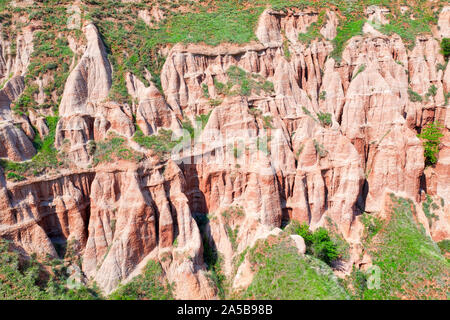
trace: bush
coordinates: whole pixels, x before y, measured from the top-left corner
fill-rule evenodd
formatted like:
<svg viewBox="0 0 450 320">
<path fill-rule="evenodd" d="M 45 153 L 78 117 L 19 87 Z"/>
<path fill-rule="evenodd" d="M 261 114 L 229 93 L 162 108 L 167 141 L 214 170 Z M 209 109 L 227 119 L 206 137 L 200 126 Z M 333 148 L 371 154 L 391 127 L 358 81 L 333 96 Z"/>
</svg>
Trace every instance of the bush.
<svg viewBox="0 0 450 320">
<path fill-rule="evenodd" d="M 408 91 L 409 100 L 412 102 L 422 102 L 423 100 L 423 99 L 418 93 L 414 91 L 410 88 L 409 87 L 407 93 Z"/>
<path fill-rule="evenodd" d="M 440 44 L 441 48 L 441 52 L 447 59 L 450 55 L 450 38 L 443 38 Z"/>
<path fill-rule="evenodd" d="M 332 123 L 332 118 L 330 113 L 326 113 L 318 112 L 317 115 L 318 119 L 322 126 L 330 126 Z"/>
<path fill-rule="evenodd" d="M 442 253 L 443 254 L 450 253 L 450 241 L 448 238 L 437 243 Z"/>
<path fill-rule="evenodd" d="M 15 172 L 8 172 L 7 177 L 7 179 L 15 181 L 22 181 L 26 179 L 24 176 L 16 174 Z"/>
<path fill-rule="evenodd" d="M 181 139 L 175 140 L 172 139 L 172 130 L 160 129 L 158 133 L 150 136 L 145 136 L 142 131 L 139 127 L 137 127 L 133 140 L 143 147 L 147 149 L 152 149 L 158 156 L 162 156 L 168 153 L 179 143 L 180 143 Z"/>
<path fill-rule="evenodd" d="M 423 129 L 421 133 L 416 136 L 423 140 L 424 151 L 425 161 L 426 159 L 426 164 L 431 165 L 435 164 L 437 161 L 437 155 L 439 151 L 440 140 L 443 136 L 441 131 L 442 127 L 439 123 L 435 122 L 427 124 Z"/>
<path fill-rule="evenodd" d="M 312 255 L 328 264 L 330 264 L 334 261 L 340 257 L 339 253 L 338 253 L 336 244 L 332 241 L 328 232 L 325 228 L 321 227 L 313 232 L 309 231 L 309 226 L 305 224 L 293 226 L 293 232 L 303 237 L 307 249 L 306 253 Z"/>
</svg>

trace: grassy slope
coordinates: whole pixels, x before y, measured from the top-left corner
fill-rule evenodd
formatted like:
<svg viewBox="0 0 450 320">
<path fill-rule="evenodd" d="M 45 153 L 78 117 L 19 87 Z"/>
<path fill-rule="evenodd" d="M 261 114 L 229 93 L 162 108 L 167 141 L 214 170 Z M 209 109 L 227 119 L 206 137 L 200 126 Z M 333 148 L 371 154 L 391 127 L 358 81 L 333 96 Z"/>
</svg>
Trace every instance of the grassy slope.
<svg viewBox="0 0 450 320">
<path fill-rule="evenodd" d="M 426 234 L 422 226 L 418 227 L 413 218 L 413 205 L 411 201 L 391 195 L 393 203 L 390 220 L 384 223 L 376 234 L 366 244 L 367 251 L 372 255 L 373 264 L 381 268 L 380 289 L 366 289 L 363 295 L 365 299 L 396 299 L 400 298 L 413 299 L 430 299 L 437 298 L 444 299 L 448 298 L 450 285 L 450 264 L 443 256 L 439 248 Z"/>
<path fill-rule="evenodd" d="M 309 255 L 301 256 L 291 242 L 286 238 L 274 240 L 270 238 L 264 242 L 257 244 L 254 248 L 250 250 L 250 260 L 256 271 L 253 281 L 242 297 L 256 299 L 291 299 L 296 300 L 319 299 L 348 299 L 348 296 L 329 266 L 323 262 Z"/>
<path fill-rule="evenodd" d="M 163 277 L 163 272 L 160 264 L 154 261 L 150 260 L 147 264 L 142 274 L 133 278 L 133 280 L 128 283 L 121 286 L 109 296 L 109 299 L 116 300 L 166 300 L 173 299 L 172 288 Z"/>
<path fill-rule="evenodd" d="M 95 286 L 91 287 L 81 286 L 75 289 L 70 289 L 66 287 L 66 283 L 68 276 L 65 268 L 60 260 L 56 259 L 49 261 L 39 262 L 32 258 L 30 261 L 19 263 L 19 254 L 10 250 L 9 245 L 6 241 L 0 239 L 0 299 L 17 300 L 17 299 L 34 300 L 78 300 L 99 299 L 101 296 Z"/>
</svg>

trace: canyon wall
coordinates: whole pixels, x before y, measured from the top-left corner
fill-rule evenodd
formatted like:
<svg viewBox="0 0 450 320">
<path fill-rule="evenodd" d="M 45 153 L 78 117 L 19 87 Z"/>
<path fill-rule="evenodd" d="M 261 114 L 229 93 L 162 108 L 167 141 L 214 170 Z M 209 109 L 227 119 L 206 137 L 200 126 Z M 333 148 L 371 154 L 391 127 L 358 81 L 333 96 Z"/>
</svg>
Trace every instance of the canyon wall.
<svg viewBox="0 0 450 320">
<path fill-rule="evenodd" d="M 294 10 L 279 12 L 268 9 L 261 15 L 255 32 L 258 40 L 245 45 L 225 44 L 214 47 L 197 44 L 177 44 L 169 50 L 161 74 L 161 93 L 149 75 L 147 86 L 133 74 L 126 74 L 126 85 L 133 103 L 118 103 L 108 98 L 114 72 L 97 29 L 92 23 L 82 28 L 88 45 L 67 79 L 59 108 L 59 119 L 55 134 L 55 147 L 63 152 L 69 165 L 59 170 L 17 182 L 5 179 L 4 171 L 0 171 L 0 234 L 25 255 L 34 254 L 64 257 L 59 247 L 71 248 L 79 257 L 84 276 L 95 281 L 107 294 L 139 273 L 148 259 L 159 260 L 168 280 L 175 283 L 176 298 L 217 298 L 217 290 L 209 280 L 203 256 L 204 244 L 197 220 L 208 217 L 204 233 L 208 243 L 222 254 L 227 275 L 233 276 L 233 259 L 258 240 L 291 220 L 307 223 L 311 228 L 337 226 L 337 231 L 350 245 L 350 255 L 341 270 L 345 273 L 361 263 L 360 250 L 362 231 L 361 215 L 381 213 L 387 193 L 394 193 L 413 200 L 417 207 L 417 214 L 427 233 L 436 241 L 450 238 L 450 116 L 444 95 L 450 90 L 450 66 L 437 68 L 445 62 L 437 39 L 448 36 L 448 10 L 443 10 L 439 22 L 442 26 L 436 35 L 418 36 L 413 50 L 408 50 L 398 35 L 385 36 L 366 23 L 364 34 L 350 38 L 338 62 L 332 56 L 332 40 L 336 35 L 337 17 L 333 11 L 327 12 L 327 22 L 320 32 L 324 38 L 305 45 L 297 39 L 318 18 L 315 12 Z M 32 32 L 25 30 L 17 39 L 17 55 L 14 61 L 0 59 L 1 80 L 13 74 L 0 91 L 0 157 L 15 161 L 30 160 L 35 154 L 33 125 L 41 135 L 49 134 L 42 115 L 15 116 L 10 105 L 23 92 L 23 78 L 30 53 Z M 157 135 L 163 129 L 172 131 L 177 138 L 183 134 L 183 121 L 195 123 L 199 115 L 209 115 L 207 124 L 197 127 L 195 139 L 185 139 L 168 156 L 162 157 L 138 144 L 133 138 L 138 126 L 144 135 Z M 425 168 L 423 143 L 416 135 L 433 120 L 442 123 L 444 133 L 436 165 Z M 137 162 L 131 156 L 97 164 L 89 145 L 115 137 L 122 137 L 127 150 L 141 155 Z M 421 207 L 427 195 L 442 204 L 434 213 L 439 217 L 430 224 Z M 370 11 L 366 18 L 386 23 L 386 11 Z M 242 93 L 243 79 L 251 84 L 244 94 L 229 94 L 219 83 Z M 423 102 L 410 101 L 408 89 L 427 98 Z M 426 95 L 432 85 L 436 90 L 434 95 Z M 2 50 L 10 44 L 0 43 Z"/>
</svg>

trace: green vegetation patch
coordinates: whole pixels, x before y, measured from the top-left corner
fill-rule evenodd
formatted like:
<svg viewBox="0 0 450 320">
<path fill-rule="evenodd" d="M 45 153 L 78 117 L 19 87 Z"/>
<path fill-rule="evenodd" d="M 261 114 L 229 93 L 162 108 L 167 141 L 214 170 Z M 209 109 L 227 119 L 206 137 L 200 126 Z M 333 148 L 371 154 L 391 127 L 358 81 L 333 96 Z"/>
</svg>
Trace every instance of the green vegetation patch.
<svg viewBox="0 0 450 320">
<path fill-rule="evenodd" d="M 172 286 L 167 282 L 160 264 L 152 260 L 150 260 L 147 264 L 142 274 L 134 278 L 129 282 L 123 285 L 120 285 L 108 298 L 112 300 L 173 300 Z"/>
<path fill-rule="evenodd" d="M 229 79 L 228 83 L 222 83 L 214 79 L 214 84 L 218 94 L 229 96 L 238 95 L 244 96 L 248 96 L 253 92 L 259 95 L 263 91 L 270 94 L 274 91 L 274 87 L 273 83 L 264 79 L 261 75 L 253 73 L 249 73 L 242 69 L 236 66 L 230 66 L 226 73 Z"/>
<path fill-rule="evenodd" d="M 365 22 L 365 19 L 361 18 L 353 21 L 354 17 L 350 20 L 340 24 L 337 29 L 337 33 L 335 38 L 333 39 L 334 49 L 330 55 L 337 61 L 341 60 L 342 53 L 344 50 L 348 40 L 352 38 L 353 36 L 362 35 L 362 28 Z"/>
<path fill-rule="evenodd" d="M 154 151 L 157 155 L 161 157 L 166 155 L 171 152 L 172 149 L 179 143 L 180 143 L 182 138 L 176 139 L 172 138 L 173 134 L 171 130 L 161 129 L 157 132 L 159 133 L 148 136 L 144 135 L 141 129 L 137 126 L 133 140 L 146 149 L 150 149 Z"/>
<path fill-rule="evenodd" d="M 326 11 L 322 9 L 319 13 L 317 21 L 310 24 L 308 28 L 306 33 L 300 33 L 298 37 L 298 40 L 304 43 L 309 44 L 314 40 L 319 39 L 319 40 L 323 38 L 322 34 L 320 33 L 320 29 L 325 25 L 326 21 Z"/>
<path fill-rule="evenodd" d="M 437 122 L 433 122 L 428 124 L 422 129 L 421 133 L 417 135 L 423 142 L 425 160 L 427 165 L 434 165 L 437 161 L 437 156 L 439 152 L 439 146 L 441 142 L 441 139 L 443 136 L 442 130 L 443 126 Z"/>
<path fill-rule="evenodd" d="M 409 49 L 413 49 L 415 44 L 417 35 L 425 33 L 431 33 L 431 25 L 435 24 L 437 20 L 430 8 L 426 6 L 425 1 L 416 1 L 416 3 L 411 4 L 409 10 L 402 14 L 398 8 L 394 6 L 390 6 L 391 14 L 387 16 L 389 23 L 380 27 L 379 31 L 385 34 L 390 35 L 394 33 L 398 34 Z M 412 13 L 413 18 L 410 17 Z"/>
<path fill-rule="evenodd" d="M 426 196 L 426 200 L 422 203 L 422 208 L 424 213 L 427 218 L 429 226 L 431 227 L 434 221 L 438 220 L 439 219 L 438 215 L 436 215 L 434 211 L 438 209 L 439 209 L 439 204 L 435 203 L 431 197 L 431 196 L 427 194 Z"/>
<path fill-rule="evenodd" d="M 306 248 L 306 253 L 315 257 L 316 258 L 321 260 L 328 264 L 330 264 L 337 259 L 343 255 L 338 252 L 337 244 L 332 240 L 327 229 L 321 227 L 313 232 L 310 230 L 308 225 L 304 224 L 300 224 L 296 221 L 292 221 L 288 227 L 287 231 L 292 234 L 296 234 L 302 236 L 305 242 Z"/>
<path fill-rule="evenodd" d="M 446 254 L 450 253 L 450 240 L 448 239 L 446 239 L 439 242 L 438 241 L 438 245 L 442 253 L 442 254 Z"/>
<path fill-rule="evenodd" d="M 418 299 L 431 299 L 435 298 L 444 299 L 448 298 L 448 293 L 450 274 L 450 264 L 442 255 L 438 246 L 427 236 L 423 227 L 417 225 L 413 216 L 414 205 L 412 201 L 391 195 L 392 205 L 389 219 L 368 244 L 366 248 L 372 258 L 374 265 L 380 268 L 379 288 L 365 289 L 362 295 L 365 299 L 397 299 L 401 298 Z"/>
<path fill-rule="evenodd" d="M 83 300 L 98 299 L 102 297 L 95 285 L 91 287 L 79 284 L 79 286 L 74 288 L 67 287 L 67 280 L 69 276 L 62 260 L 57 259 L 47 260 L 39 263 L 33 255 L 27 262 L 19 258 L 19 254 L 10 249 L 10 243 L 0 238 L 0 299 L 15 300 Z"/>
<path fill-rule="evenodd" d="M 441 52 L 447 60 L 450 55 L 450 38 L 443 38 L 441 41 L 440 45 L 441 47 Z"/>
<path fill-rule="evenodd" d="M 298 300 L 311 299 L 315 300 L 322 299 L 348 299 L 348 296 L 329 266 L 314 257 L 306 255 L 301 257 L 296 248 L 289 239 L 273 239 L 272 236 L 265 240 L 259 240 L 255 246 L 248 251 L 249 259 L 256 273 L 251 284 L 243 294 L 241 298 L 250 299 L 281 299 Z"/>
<path fill-rule="evenodd" d="M 131 161 L 138 162 L 142 159 L 142 155 L 135 151 L 127 147 L 126 141 L 124 138 L 117 136 L 111 136 L 110 138 L 104 141 L 97 142 L 91 141 L 91 145 L 89 149 L 93 151 L 93 160 L 94 166 L 102 162 L 110 162 L 118 159 Z"/>
</svg>

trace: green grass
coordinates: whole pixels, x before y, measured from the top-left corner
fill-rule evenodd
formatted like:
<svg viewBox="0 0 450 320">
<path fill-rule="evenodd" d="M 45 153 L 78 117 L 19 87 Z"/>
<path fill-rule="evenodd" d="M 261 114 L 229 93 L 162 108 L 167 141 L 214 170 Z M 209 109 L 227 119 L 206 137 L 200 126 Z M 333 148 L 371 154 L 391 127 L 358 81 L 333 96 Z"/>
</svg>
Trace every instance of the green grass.
<svg viewBox="0 0 450 320">
<path fill-rule="evenodd" d="M 424 33 L 430 33 L 431 31 L 430 26 L 436 22 L 435 17 L 426 10 L 422 10 L 419 6 L 413 9 L 415 19 L 411 19 L 408 12 L 404 14 L 397 12 L 396 16 L 392 15 L 388 15 L 389 23 L 380 27 L 379 31 L 385 34 L 390 35 L 394 33 L 398 34 L 409 49 L 413 49 L 416 39 L 417 35 Z"/>
<path fill-rule="evenodd" d="M 150 260 L 147 264 L 142 274 L 134 278 L 129 282 L 123 285 L 120 285 L 108 298 L 112 300 L 170 300 L 174 299 L 171 285 L 165 280 L 163 271 L 159 263 L 152 260 Z"/>
<path fill-rule="evenodd" d="M 392 205 L 390 218 L 386 224 L 368 244 L 366 248 L 373 258 L 373 264 L 379 267 L 381 271 L 380 285 L 379 289 L 368 289 L 363 293 L 364 299 L 398 299 L 402 297 L 417 299 L 445 298 L 448 294 L 450 265 L 442 255 L 438 246 L 427 236 L 423 227 L 416 224 L 413 217 L 413 201 L 396 197 L 391 193 Z"/>
<path fill-rule="evenodd" d="M 89 287 L 82 285 L 78 288 L 71 289 L 66 286 L 66 282 L 68 278 L 67 268 L 63 264 L 62 260 L 56 259 L 39 262 L 33 257 L 27 261 L 23 261 L 19 258 L 19 254 L 10 249 L 10 243 L 0 238 L 0 299 L 15 300 L 76 300 L 101 299 L 99 291 L 95 286 Z"/>
<path fill-rule="evenodd" d="M 374 236 L 380 231 L 383 226 L 383 221 L 379 218 L 371 215 L 367 213 L 364 213 L 361 217 L 361 221 L 365 227 L 364 231 L 363 240 L 365 243 L 369 243 Z"/>
<path fill-rule="evenodd" d="M 325 10 L 321 10 L 319 13 L 317 21 L 310 24 L 308 28 L 306 33 L 300 33 L 298 37 L 298 40 L 304 43 L 308 44 L 317 39 L 321 40 L 323 37 L 321 33 L 320 34 L 320 29 L 323 27 L 326 22 L 325 16 L 326 12 Z"/>
<path fill-rule="evenodd" d="M 423 0 L 409 1 L 410 12 L 401 15 L 397 4 L 385 1 L 362 1 L 332 0 L 328 1 L 248 0 L 226 0 L 213 2 L 175 1 L 158 1 L 158 7 L 167 15 L 163 20 L 150 27 L 137 17 L 138 11 L 149 6 L 145 3 L 125 3 L 114 1 L 96 1 L 92 0 L 83 5 L 83 19 L 93 21 L 99 29 L 114 68 L 113 80 L 110 99 L 123 103 L 130 102 L 130 97 L 126 91 L 124 76 L 125 72 L 130 71 L 148 86 L 145 76 L 145 69 L 151 71 L 153 83 L 161 90 L 160 73 L 165 60 L 160 50 L 164 46 L 179 43 L 203 43 L 214 46 L 224 42 L 241 44 L 256 40 L 255 30 L 259 16 L 268 5 L 277 10 L 287 11 L 291 8 L 303 9 L 312 7 L 319 12 L 318 21 L 311 24 L 306 33 L 299 36 L 300 41 L 309 42 L 314 39 L 321 38 L 320 29 L 326 21 L 325 10 L 335 6 L 338 11 L 340 19 L 336 38 L 332 41 L 335 47 L 332 56 L 339 61 L 346 44 L 351 37 L 360 34 L 364 19 L 363 10 L 370 4 L 384 5 L 391 10 L 391 23 L 380 27 L 380 31 L 387 34 L 398 33 L 409 46 L 413 45 L 417 34 L 430 31 L 430 25 L 436 23 L 436 18 Z M 65 6 L 71 2 L 64 0 L 49 0 L 24 8 L 7 8 L 5 0 L 0 5 L 5 11 L 2 15 L 6 37 L 15 38 L 18 23 L 11 18 L 13 12 L 28 16 L 31 21 L 41 21 L 44 31 L 36 31 L 35 49 L 30 66 L 29 74 L 33 79 L 46 73 L 55 74 L 55 80 L 45 89 L 47 100 L 42 107 L 54 107 L 59 103 L 52 98 L 51 92 L 62 92 L 72 54 L 65 40 L 68 33 L 80 38 L 80 30 L 66 30 L 66 23 L 69 14 Z M 27 98 L 15 108 L 17 112 L 26 112 L 26 108 L 37 107 L 36 102 Z M 286 41 L 284 47 L 285 56 L 289 59 L 290 54 Z M 181 4 L 185 10 L 178 10 Z M 446 41 L 442 41 L 445 50 Z M 412 12 L 414 19 L 409 18 Z M 61 32 L 61 37 L 55 36 Z"/>
<path fill-rule="evenodd" d="M 62 96 L 65 82 L 69 74 L 69 67 L 73 54 L 68 44 L 67 35 L 73 33 L 66 29 L 67 13 L 64 7 L 52 7 L 54 1 L 46 1 L 43 3 L 37 4 L 32 8 L 26 8 L 31 20 L 39 20 L 43 22 L 44 31 L 40 30 L 34 33 L 33 44 L 33 50 L 25 79 L 26 89 L 13 108 L 16 113 L 26 113 L 28 108 L 48 108 L 52 107 L 55 112 L 60 101 L 53 98 L 53 93 L 58 97 Z M 33 97 L 36 92 L 34 81 L 41 78 L 46 74 L 54 76 L 48 85 L 44 88 L 45 100 L 43 104 L 38 105 Z"/>
<path fill-rule="evenodd" d="M 102 141 L 95 142 L 95 146 L 93 146 L 94 151 L 93 154 L 93 164 L 96 165 L 103 162 L 111 162 L 118 159 L 127 160 L 137 162 L 141 160 L 142 156 L 136 152 L 128 148 L 125 142 L 126 141 L 123 137 L 113 136 L 106 140 Z"/>
<path fill-rule="evenodd" d="M 340 284 L 330 268 L 323 262 L 311 256 L 301 256 L 297 250 L 288 239 L 277 240 L 274 242 L 268 239 L 263 242 L 260 240 L 249 252 L 249 258 L 256 272 L 253 281 L 241 297 L 245 299 L 275 299 L 304 300 L 311 299 L 315 300 L 328 299 L 348 299 L 348 295 Z"/>
<path fill-rule="evenodd" d="M 337 61 L 341 61 L 342 55 L 348 40 L 354 36 L 361 35 L 362 33 L 362 28 L 366 19 L 360 18 L 361 19 L 348 21 L 338 27 L 336 36 L 333 40 L 334 48 L 330 55 Z"/>
<path fill-rule="evenodd" d="M 159 133 L 148 136 L 144 135 L 141 129 L 137 126 L 136 132 L 133 138 L 134 141 L 144 148 L 153 150 L 157 155 L 161 157 L 168 154 L 177 144 L 181 142 L 181 138 L 179 139 L 173 139 L 171 134 L 173 134 L 171 130 L 161 129 L 157 132 Z M 187 123 L 185 126 L 187 127 Z"/>
</svg>

